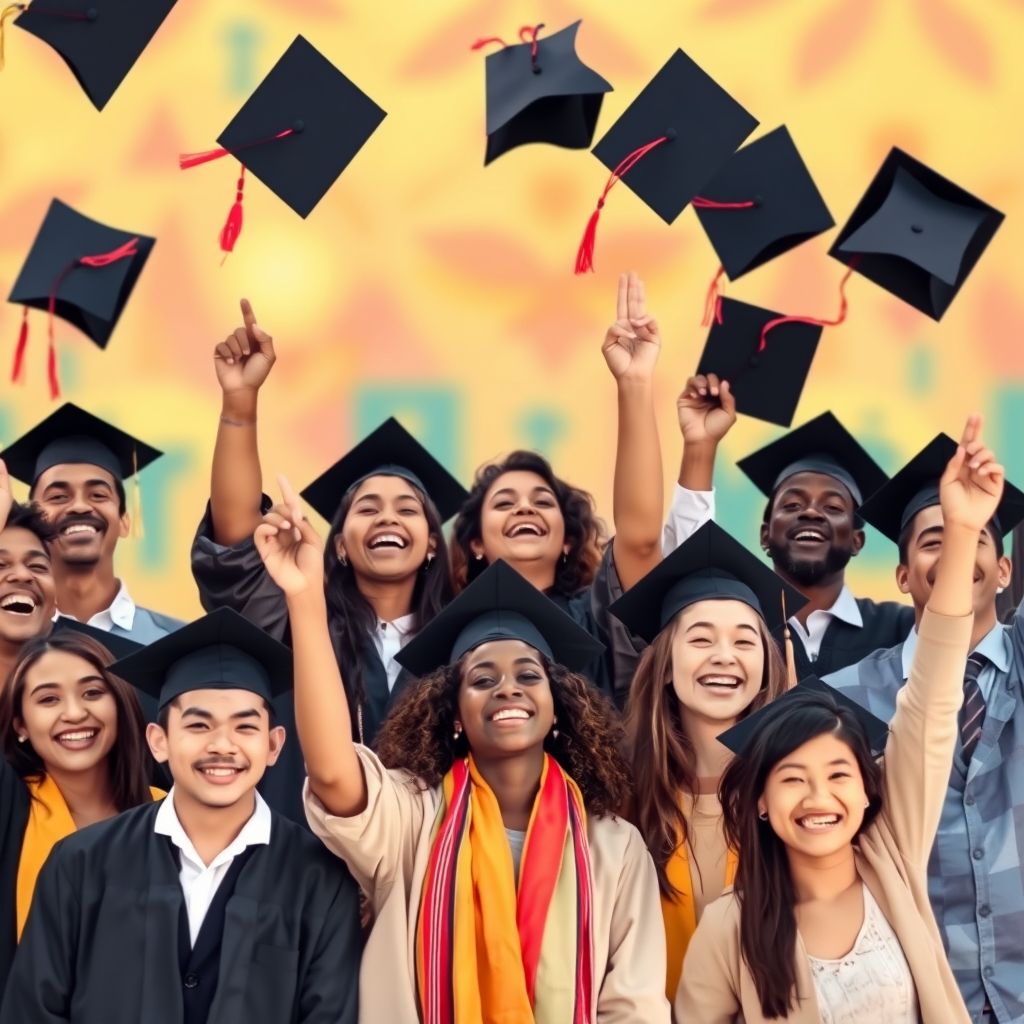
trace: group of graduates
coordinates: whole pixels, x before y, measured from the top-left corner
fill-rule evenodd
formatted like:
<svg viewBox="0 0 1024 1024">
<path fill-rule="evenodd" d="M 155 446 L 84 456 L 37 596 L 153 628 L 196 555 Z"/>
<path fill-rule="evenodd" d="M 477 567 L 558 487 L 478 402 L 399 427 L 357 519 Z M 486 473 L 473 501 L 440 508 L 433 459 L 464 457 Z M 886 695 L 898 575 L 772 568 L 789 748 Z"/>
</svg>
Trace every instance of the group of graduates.
<svg viewBox="0 0 1024 1024">
<path fill-rule="evenodd" d="M 1024 517 L 1024 496 L 1007 482 L 973 415 L 954 439 L 942 434 L 891 479 L 830 412 L 817 417 L 739 462 L 767 498 L 759 539 L 771 567 L 714 523 L 713 465 L 737 414 L 728 380 L 692 376 L 678 399 L 683 461 L 666 520 L 653 382 L 661 338 L 637 275 L 619 278 L 616 315 L 601 349 L 618 391 L 612 538 L 587 492 L 562 478 L 540 454 L 519 450 L 479 469 L 468 491 L 394 419 L 380 426 L 298 495 L 282 476 L 276 505 L 263 492 L 256 405 L 276 359 L 273 342 L 243 299 L 241 324 L 213 352 L 221 399 L 209 503 L 192 544 L 192 568 L 206 616 L 187 624 L 136 605 L 114 570 L 114 548 L 131 531 L 129 481 L 160 453 L 70 403 L 1 453 L 0 490 L 0 1024 L 265 1024 L 574 1022 L 1016 1024 L 1024 1020 L 1024 612 L 1001 624 L 996 597 L 1012 583 L 1003 537 Z M 864 544 L 866 521 L 895 542 L 896 585 L 912 604 L 855 598 L 843 578 Z M 29 485 L 29 504 L 13 502 L 9 476 Z M 307 505 L 331 523 L 324 541 L 306 516 Z"/>
</svg>

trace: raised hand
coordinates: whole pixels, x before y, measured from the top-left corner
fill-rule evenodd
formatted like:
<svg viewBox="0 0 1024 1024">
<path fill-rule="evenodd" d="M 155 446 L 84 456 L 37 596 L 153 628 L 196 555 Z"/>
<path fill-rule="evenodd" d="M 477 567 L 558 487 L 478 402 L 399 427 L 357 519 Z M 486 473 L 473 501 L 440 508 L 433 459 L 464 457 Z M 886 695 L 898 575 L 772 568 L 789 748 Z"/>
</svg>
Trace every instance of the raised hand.
<svg viewBox="0 0 1024 1024">
<path fill-rule="evenodd" d="M 647 312 L 643 282 L 635 272 L 619 276 L 616 320 L 608 329 L 602 348 L 602 352 L 613 375 L 619 382 L 650 382 L 661 347 L 661 340 L 657 322 Z"/>
<path fill-rule="evenodd" d="M 278 479 L 282 495 L 282 502 L 264 516 L 254 533 L 254 542 L 269 575 L 288 598 L 307 593 L 323 595 L 323 545 L 319 536 L 304 516 L 299 498 L 282 475 Z"/>
<path fill-rule="evenodd" d="M 736 422 L 737 416 L 735 400 L 728 381 L 722 381 L 714 374 L 690 376 L 677 400 L 677 410 L 679 425 L 686 445 L 706 443 L 717 445 Z"/>
<path fill-rule="evenodd" d="M 1005 476 L 1004 467 L 996 462 L 994 454 L 985 444 L 981 436 L 982 418 L 977 414 L 969 416 L 956 452 L 949 462 L 940 482 L 940 500 L 945 526 L 959 525 L 979 532 L 989 524 L 995 514 L 1002 496 Z"/>
<path fill-rule="evenodd" d="M 215 348 L 214 359 L 217 376 L 222 392 L 226 395 L 239 392 L 257 392 L 267 378 L 276 359 L 272 338 L 257 325 L 254 312 L 248 300 L 243 298 L 240 305 L 244 325 L 238 328 Z"/>
<path fill-rule="evenodd" d="M 5 463 L 0 459 L 0 529 L 3 529 L 6 524 L 13 502 L 13 497 L 11 492 L 9 475 Z"/>
</svg>

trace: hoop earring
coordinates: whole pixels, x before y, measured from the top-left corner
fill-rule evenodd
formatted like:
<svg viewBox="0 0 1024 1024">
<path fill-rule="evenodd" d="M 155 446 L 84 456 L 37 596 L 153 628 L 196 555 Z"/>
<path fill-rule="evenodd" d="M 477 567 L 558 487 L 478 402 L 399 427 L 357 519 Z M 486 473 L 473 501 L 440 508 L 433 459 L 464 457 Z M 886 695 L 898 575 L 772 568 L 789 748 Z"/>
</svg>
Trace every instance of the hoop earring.
<svg viewBox="0 0 1024 1024">
<path fill-rule="evenodd" d="M 757 814 L 760 821 L 767 821 L 768 817 L 767 812 L 761 812 Z"/>
</svg>

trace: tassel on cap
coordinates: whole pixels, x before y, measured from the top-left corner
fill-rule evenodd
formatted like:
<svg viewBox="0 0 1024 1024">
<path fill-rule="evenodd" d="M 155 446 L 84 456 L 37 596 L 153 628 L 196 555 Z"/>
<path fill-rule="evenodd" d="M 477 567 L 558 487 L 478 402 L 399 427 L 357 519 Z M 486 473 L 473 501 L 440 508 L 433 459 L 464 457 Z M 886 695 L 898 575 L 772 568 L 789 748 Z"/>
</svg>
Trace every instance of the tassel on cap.
<svg viewBox="0 0 1024 1024">
<path fill-rule="evenodd" d="M 26 305 L 23 309 L 23 315 L 18 337 L 12 369 L 11 382 L 19 382 L 23 379 L 24 361 L 29 335 L 28 314 L 30 308 Z"/>
<path fill-rule="evenodd" d="M 144 529 L 142 515 L 142 505 L 141 486 L 139 475 L 137 448 L 133 447 L 132 454 L 133 497 L 132 532 L 133 538 L 140 539 L 144 538 Z"/>
<path fill-rule="evenodd" d="M 762 327 L 759 340 L 758 353 L 763 352 L 767 345 L 767 336 L 770 331 L 779 326 L 788 323 L 801 323 L 819 326 L 837 326 L 843 323 L 847 317 L 848 303 L 845 292 L 845 287 L 856 266 L 856 260 L 851 262 L 839 285 L 840 303 L 838 314 L 834 319 L 822 319 L 803 316 L 783 316 L 775 318 L 769 321 Z"/>
</svg>

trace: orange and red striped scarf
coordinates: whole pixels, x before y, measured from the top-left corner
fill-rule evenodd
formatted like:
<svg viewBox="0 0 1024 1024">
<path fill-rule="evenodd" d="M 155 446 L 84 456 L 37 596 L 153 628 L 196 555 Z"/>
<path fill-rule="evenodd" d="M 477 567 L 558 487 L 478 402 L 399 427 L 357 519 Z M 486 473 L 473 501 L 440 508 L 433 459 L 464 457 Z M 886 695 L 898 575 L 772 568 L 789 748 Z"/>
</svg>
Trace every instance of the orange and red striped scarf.
<svg viewBox="0 0 1024 1024">
<path fill-rule="evenodd" d="M 417 929 L 417 980 L 423 1024 L 507 1024 L 532 1021 L 536 1024 L 590 1024 L 593 1008 L 592 888 L 584 804 L 578 787 L 553 758 L 546 754 L 539 789 L 529 821 L 516 889 L 511 851 L 495 796 L 470 758 L 456 762 L 443 780 L 443 801 L 438 811 Z"/>
</svg>

